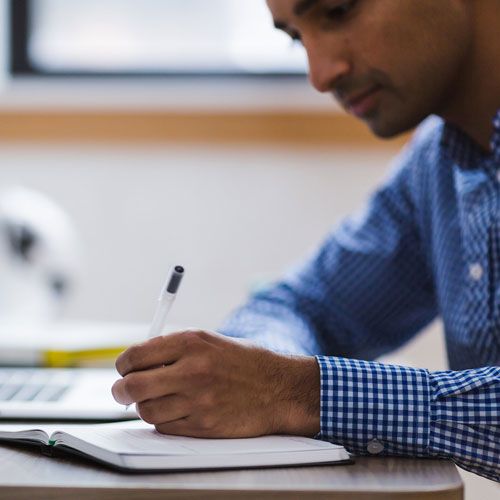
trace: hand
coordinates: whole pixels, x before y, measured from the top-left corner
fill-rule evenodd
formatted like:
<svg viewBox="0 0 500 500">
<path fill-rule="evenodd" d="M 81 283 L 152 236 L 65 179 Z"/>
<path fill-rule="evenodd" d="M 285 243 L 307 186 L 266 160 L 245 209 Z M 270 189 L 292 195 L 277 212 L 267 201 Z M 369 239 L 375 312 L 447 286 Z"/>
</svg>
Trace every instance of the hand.
<svg viewBox="0 0 500 500">
<path fill-rule="evenodd" d="M 122 404 L 136 403 L 137 410 L 142 419 L 154 425 L 160 433 L 213 438 L 247 437 L 271 434 L 289 434 L 313 436 L 319 432 L 320 382 L 319 366 L 313 357 L 281 355 L 252 345 L 247 342 L 204 331 L 188 330 L 154 338 L 129 348 L 117 358 L 116 367 L 122 378 L 113 384 L 112 391 L 115 400 Z"/>
</svg>

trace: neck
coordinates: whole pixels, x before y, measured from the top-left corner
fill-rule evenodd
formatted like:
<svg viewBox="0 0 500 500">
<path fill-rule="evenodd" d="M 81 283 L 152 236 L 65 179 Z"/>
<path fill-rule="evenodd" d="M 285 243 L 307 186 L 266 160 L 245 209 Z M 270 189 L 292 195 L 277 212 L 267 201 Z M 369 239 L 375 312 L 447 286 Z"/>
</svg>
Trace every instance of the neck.
<svg viewBox="0 0 500 500">
<path fill-rule="evenodd" d="M 446 120 L 458 126 L 486 151 L 490 151 L 490 142 L 493 130 L 492 121 L 497 111 L 500 107 L 500 38 L 498 34 L 500 23 L 500 2 L 496 0 L 482 0 L 470 2 L 471 15 L 474 20 L 473 38 L 470 50 L 461 72 L 458 76 L 458 85 L 449 97 L 448 104 L 440 115 Z"/>
</svg>

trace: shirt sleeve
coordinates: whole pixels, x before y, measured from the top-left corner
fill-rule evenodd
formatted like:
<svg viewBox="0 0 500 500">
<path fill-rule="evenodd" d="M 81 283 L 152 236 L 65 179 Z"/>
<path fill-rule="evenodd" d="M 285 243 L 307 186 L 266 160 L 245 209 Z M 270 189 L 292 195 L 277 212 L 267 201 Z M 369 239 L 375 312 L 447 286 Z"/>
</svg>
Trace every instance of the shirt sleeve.
<svg viewBox="0 0 500 500">
<path fill-rule="evenodd" d="M 432 274 L 426 265 L 427 259 L 416 219 L 412 195 L 416 187 L 415 163 L 410 154 L 403 154 L 383 186 L 372 196 L 364 210 L 340 224 L 303 264 L 292 269 L 279 281 L 253 296 L 246 305 L 236 311 L 220 329 L 225 335 L 250 338 L 265 347 L 280 351 L 301 354 L 326 354 L 365 359 L 374 359 L 402 345 L 432 320 L 437 313 Z"/>
<path fill-rule="evenodd" d="M 440 371 L 431 373 L 425 370 L 336 357 L 316 356 L 321 372 L 321 430 L 318 438 L 343 445 L 354 454 L 372 454 L 427 457 L 440 457 L 452 459 L 459 467 L 500 482 L 500 367 L 489 367 L 460 371 Z"/>
</svg>

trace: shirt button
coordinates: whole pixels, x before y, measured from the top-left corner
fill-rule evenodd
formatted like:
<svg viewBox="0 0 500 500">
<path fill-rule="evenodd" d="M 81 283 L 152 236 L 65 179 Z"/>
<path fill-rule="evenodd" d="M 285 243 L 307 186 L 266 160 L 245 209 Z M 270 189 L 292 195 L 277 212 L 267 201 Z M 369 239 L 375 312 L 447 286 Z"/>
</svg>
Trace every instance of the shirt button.
<svg viewBox="0 0 500 500">
<path fill-rule="evenodd" d="M 384 445 L 378 440 L 377 439 L 373 439 L 368 443 L 367 447 L 367 451 L 371 454 L 377 454 L 381 453 L 384 449 Z"/>
<path fill-rule="evenodd" d="M 482 278 L 483 274 L 483 270 L 482 266 L 478 263 L 474 263 L 469 266 L 469 275 L 471 279 L 475 281 L 479 281 Z"/>
</svg>

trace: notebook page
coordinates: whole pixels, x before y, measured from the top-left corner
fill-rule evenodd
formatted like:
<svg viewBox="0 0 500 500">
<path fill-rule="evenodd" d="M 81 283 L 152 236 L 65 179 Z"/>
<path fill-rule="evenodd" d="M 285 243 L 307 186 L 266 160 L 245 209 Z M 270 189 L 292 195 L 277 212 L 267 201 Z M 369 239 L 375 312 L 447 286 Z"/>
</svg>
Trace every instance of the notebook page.
<svg viewBox="0 0 500 500">
<path fill-rule="evenodd" d="M 0 439 L 38 440 L 42 442 L 47 443 L 51 434 L 60 427 L 56 425 L 20 424 L 0 424 Z"/>
<path fill-rule="evenodd" d="M 324 449 L 334 449 L 343 447 L 321 441 L 293 436 L 267 436 L 254 438 L 236 439 L 206 439 L 164 435 L 157 432 L 154 427 L 143 422 L 121 422 L 116 424 L 105 424 L 82 426 L 76 426 L 68 430 L 71 436 L 105 450 L 120 454 L 149 455 L 187 455 L 259 453 L 285 453 L 303 451 L 314 451 Z M 67 440 L 59 433 L 55 433 L 52 438 L 62 442 Z"/>
</svg>

